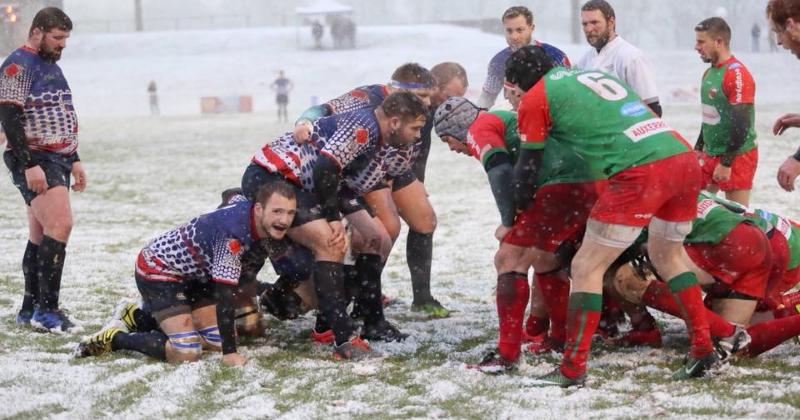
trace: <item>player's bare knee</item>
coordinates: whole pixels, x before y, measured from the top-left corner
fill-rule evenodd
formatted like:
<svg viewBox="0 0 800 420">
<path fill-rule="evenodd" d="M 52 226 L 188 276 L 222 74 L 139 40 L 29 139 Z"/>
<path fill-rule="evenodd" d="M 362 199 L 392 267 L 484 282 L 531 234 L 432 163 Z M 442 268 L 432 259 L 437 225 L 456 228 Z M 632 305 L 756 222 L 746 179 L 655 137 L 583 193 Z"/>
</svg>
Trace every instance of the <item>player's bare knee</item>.
<svg viewBox="0 0 800 420">
<path fill-rule="evenodd" d="M 495 267 L 498 273 L 514 271 L 517 262 L 521 259 L 522 255 L 515 247 L 501 245 L 495 255 L 494 259 Z"/>
</svg>

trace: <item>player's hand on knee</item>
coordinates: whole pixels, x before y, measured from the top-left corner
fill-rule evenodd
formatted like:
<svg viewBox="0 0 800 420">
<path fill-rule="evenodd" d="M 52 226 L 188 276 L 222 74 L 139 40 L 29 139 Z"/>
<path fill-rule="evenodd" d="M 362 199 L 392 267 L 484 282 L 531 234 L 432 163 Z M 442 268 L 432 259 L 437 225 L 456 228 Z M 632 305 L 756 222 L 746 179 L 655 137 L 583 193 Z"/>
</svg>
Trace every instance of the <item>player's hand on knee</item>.
<svg viewBox="0 0 800 420">
<path fill-rule="evenodd" d="M 223 365 L 228 366 L 234 367 L 241 366 L 245 365 L 247 361 L 246 357 L 238 353 L 229 353 L 223 355 L 222 361 Z"/>
<path fill-rule="evenodd" d="M 38 164 L 25 170 L 25 176 L 27 183 L 28 190 L 29 189 L 37 194 L 42 194 L 46 193 L 47 189 L 47 183 L 44 171 Z"/>
<path fill-rule="evenodd" d="M 87 178 L 86 173 L 80 161 L 73 163 L 72 170 L 72 175 L 75 180 L 74 184 L 72 185 L 72 189 L 77 192 L 81 192 L 84 191 L 87 183 Z"/>
<path fill-rule="evenodd" d="M 340 247 L 344 247 L 346 243 L 346 236 L 344 227 L 341 221 L 330 221 L 329 225 L 332 231 L 332 234 L 328 242 L 329 246 L 338 248 Z"/>
<path fill-rule="evenodd" d="M 294 129 L 293 134 L 295 140 L 298 144 L 302 144 L 307 141 L 310 137 L 313 131 L 313 126 L 311 122 L 307 120 L 301 120 L 296 124 Z"/>
<path fill-rule="evenodd" d="M 800 114 L 788 113 L 790 114 L 785 114 L 778 118 L 774 124 L 773 129 L 773 134 L 777 135 L 781 135 L 787 129 L 791 127 L 800 127 Z"/>
</svg>

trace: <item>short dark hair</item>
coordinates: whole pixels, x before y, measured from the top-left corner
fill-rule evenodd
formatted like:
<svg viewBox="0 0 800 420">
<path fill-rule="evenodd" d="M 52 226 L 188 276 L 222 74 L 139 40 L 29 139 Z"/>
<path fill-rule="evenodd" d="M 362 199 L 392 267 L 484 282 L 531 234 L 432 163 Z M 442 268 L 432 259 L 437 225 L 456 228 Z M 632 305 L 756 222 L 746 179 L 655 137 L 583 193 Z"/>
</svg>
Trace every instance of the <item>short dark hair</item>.
<svg viewBox="0 0 800 420">
<path fill-rule="evenodd" d="M 43 32 L 47 33 L 55 29 L 59 29 L 65 31 L 71 31 L 73 27 L 72 21 L 61 9 L 54 7 L 47 7 L 42 9 L 34 16 L 29 32 L 29 36 L 33 34 L 34 29 L 39 29 Z"/>
<path fill-rule="evenodd" d="M 256 195 L 256 202 L 264 206 L 274 194 L 277 194 L 291 200 L 296 200 L 295 188 L 287 182 L 280 180 L 267 183 L 260 187 Z"/>
<path fill-rule="evenodd" d="M 391 94 L 383 100 L 380 106 L 382 110 L 387 117 L 397 117 L 403 120 L 416 119 L 420 117 L 428 118 L 429 108 L 413 93 L 405 91 L 399 91 Z"/>
<path fill-rule="evenodd" d="M 731 29 L 724 19 L 717 17 L 712 17 L 704 20 L 695 26 L 695 32 L 706 32 L 713 37 L 717 38 L 718 37 L 723 39 L 725 45 L 728 46 L 731 40 Z"/>
<path fill-rule="evenodd" d="M 529 45 L 521 48 L 514 52 L 506 61 L 505 79 L 510 83 L 517 85 L 522 91 L 527 91 L 531 88 L 548 72 L 556 66 L 545 50 L 541 46 Z"/>
<path fill-rule="evenodd" d="M 503 22 L 507 19 L 512 19 L 521 16 L 525 17 L 526 23 L 529 25 L 533 25 L 533 15 L 530 9 L 524 6 L 514 6 L 507 9 L 503 14 L 501 20 Z"/>
<path fill-rule="evenodd" d="M 434 77 L 428 69 L 417 63 L 410 62 L 402 65 L 395 70 L 391 77 L 393 81 L 404 83 L 410 83 L 419 84 L 428 88 L 432 88 L 436 85 Z"/>
<path fill-rule="evenodd" d="M 581 7 L 581 11 L 600 11 L 603 15 L 607 22 L 611 18 L 615 18 L 615 12 L 613 8 L 607 1 L 603 0 L 589 0 Z"/>
<path fill-rule="evenodd" d="M 448 84 L 455 78 L 459 78 L 463 83 L 465 87 L 468 86 L 468 81 L 466 71 L 461 65 L 455 62 L 443 62 L 432 67 L 430 71 L 437 83 L 437 86 L 441 88 Z"/>
<path fill-rule="evenodd" d="M 781 29 L 785 29 L 786 21 L 790 18 L 800 22 L 800 0 L 770 0 L 766 8 L 766 15 L 775 25 Z"/>
</svg>

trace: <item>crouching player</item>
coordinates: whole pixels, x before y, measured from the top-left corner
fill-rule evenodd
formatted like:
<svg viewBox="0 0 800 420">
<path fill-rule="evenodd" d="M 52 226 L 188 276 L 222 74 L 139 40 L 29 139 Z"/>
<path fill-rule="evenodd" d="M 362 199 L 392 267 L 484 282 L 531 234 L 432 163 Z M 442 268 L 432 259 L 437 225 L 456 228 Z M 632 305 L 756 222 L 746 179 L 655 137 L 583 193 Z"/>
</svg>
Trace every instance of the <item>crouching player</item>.
<svg viewBox="0 0 800 420">
<path fill-rule="evenodd" d="M 556 142 L 548 142 L 537 181 L 540 187 L 532 204 L 519 214 L 515 214 L 512 189 L 513 167 L 517 160 L 520 142 L 517 130 L 517 113 L 501 110 L 485 112 L 464 98 L 451 97 L 438 108 L 434 119 L 437 134 L 453 151 L 473 156 L 484 165 L 501 218 L 501 224 L 494 233 L 500 244 L 495 256 L 495 266 L 497 270 L 497 306 L 499 325 L 498 349 L 488 354 L 475 368 L 488 373 L 496 373 L 513 369 L 518 358 L 523 331 L 522 324 L 529 293 L 527 274 L 530 267 L 534 266 L 536 285 L 541 291 L 553 324 L 550 337 L 543 343 L 536 343 L 537 347 L 559 348 L 563 346 L 569 288 L 566 271 L 567 264 L 558 257 L 557 252 L 562 245 L 570 243 L 574 246 L 580 241 L 591 209 L 598 197 L 598 191 L 606 181 L 594 180 L 586 165 L 575 153 Z M 537 329 L 530 324 L 537 324 L 532 308 L 532 317 L 528 319 L 528 332 Z M 517 100 L 510 98 L 512 106 L 516 106 Z"/>
<path fill-rule="evenodd" d="M 233 297 L 242 269 L 242 256 L 252 248 L 266 246 L 265 238 L 282 239 L 291 225 L 296 209 L 295 189 L 284 182 L 274 181 L 259 189 L 255 202 L 242 201 L 202 215 L 155 238 L 140 253 L 136 262 L 135 278 L 146 312 L 150 312 L 158 322 L 160 330 L 130 333 L 120 326 L 112 325 L 83 340 L 76 349 L 76 357 L 95 356 L 118 350 L 134 350 L 168 362 L 197 361 L 204 349 L 223 352 L 223 364 L 234 366 L 244 365 L 246 358 L 237 352 L 234 322 L 235 317 Z"/>
</svg>

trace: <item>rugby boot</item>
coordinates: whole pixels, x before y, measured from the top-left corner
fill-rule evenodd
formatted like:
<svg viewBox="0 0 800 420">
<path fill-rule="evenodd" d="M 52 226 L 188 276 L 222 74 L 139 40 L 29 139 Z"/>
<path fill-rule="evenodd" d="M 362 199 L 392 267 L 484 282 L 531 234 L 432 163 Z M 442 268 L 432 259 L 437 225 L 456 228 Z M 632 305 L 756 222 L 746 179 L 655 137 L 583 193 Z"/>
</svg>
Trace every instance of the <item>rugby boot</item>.
<svg viewBox="0 0 800 420">
<path fill-rule="evenodd" d="M 548 354 L 554 351 L 559 353 L 563 352 L 564 346 L 564 342 L 559 342 L 549 337 L 545 337 L 542 341 L 533 341 L 525 346 L 522 351 L 535 355 Z"/>
<path fill-rule="evenodd" d="M 337 360 L 362 360 L 376 354 L 371 350 L 368 342 L 357 335 L 353 335 L 348 341 L 340 345 L 334 345 L 333 350 L 333 357 Z"/>
<path fill-rule="evenodd" d="M 493 350 L 488 352 L 479 363 L 471 365 L 467 365 L 467 368 L 480 371 L 487 374 L 496 375 L 510 372 L 516 369 L 517 365 L 517 361 L 509 361 L 500 356 L 497 350 Z"/>
<path fill-rule="evenodd" d="M 693 378 L 699 378 L 704 376 L 711 370 L 719 366 L 720 362 L 719 356 L 716 352 L 712 352 L 700 358 L 696 358 L 691 356 L 687 357 L 683 365 L 673 373 L 672 378 L 674 380 L 685 380 Z"/>
<path fill-rule="evenodd" d="M 123 331 L 119 328 L 115 327 L 107 327 L 92 335 L 84 338 L 78 345 L 75 351 L 75 357 L 79 358 L 83 358 L 91 356 L 100 356 L 112 352 L 112 343 L 114 336 Z"/>
<path fill-rule="evenodd" d="M 33 316 L 34 310 L 20 309 L 15 318 L 15 322 L 20 325 L 29 325 L 31 321 Z"/>
<path fill-rule="evenodd" d="M 42 331 L 56 333 L 75 333 L 82 330 L 79 326 L 72 322 L 62 310 L 50 311 L 41 311 L 37 308 L 33 314 L 30 324 L 35 328 Z"/>
<path fill-rule="evenodd" d="M 432 299 L 429 301 L 417 303 L 417 302 L 412 303 L 411 311 L 419 312 L 423 312 L 427 314 L 432 318 L 445 318 L 450 317 L 451 311 L 446 308 L 439 302 L 435 299 Z"/>
<path fill-rule="evenodd" d="M 397 326 L 396 326 L 384 319 L 380 321 L 375 325 L 365 325 L 364 328 L 363 338 L 369 340 L 378 340 L 387 342 L 402 341 L 406 339 L 409 335 L 400 331 Z"/>
<path fill-rule="evenodd" d="M 731 357 L 748 347 L 753 339 L 751 337 L 745 328 L 739 325 L 735 325 L 735 333 L 728 337 L 716 338 L 715 341 L 715 349 L 722 363 L 726 362 Z"/>
<path fill-rule="evenodd" d="M 565 388 L 574 387 L 581 388 L 585 386 L 586 378 L 588 376 L 584 373 L 576 378 L 569 378 L 563 375 L 558 367 L 549 373 L 537 378 L 533 383 L 529 384 L 534 387 L 558 387 Z"/>
<path fill-rule="evenodd" d="M 128 302 L 130 301 L 123 300 L 116 305 L 112 320 L 117 320 L 121 322 L 121 329 L 125 332 L 139 332 L 138 327 L 133 313 L 140 307 L 136 303 Z"/>
<path fill-rule="evenodd" d="M 314 342 L 318 344 L 330 344 L 334 342 L 334 334 L 332 329 L 329 329 L 322 332 L 318 332 L 312 328 L 310 335 Z"/>
</svg>

